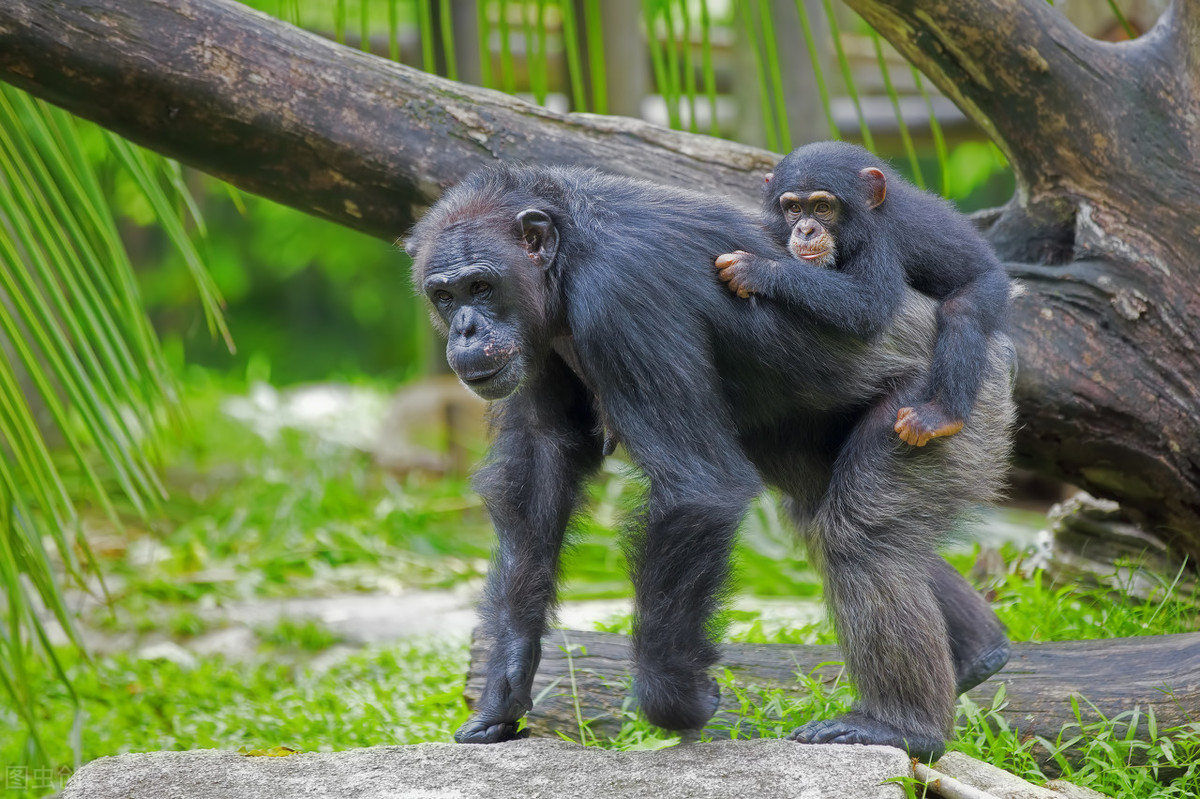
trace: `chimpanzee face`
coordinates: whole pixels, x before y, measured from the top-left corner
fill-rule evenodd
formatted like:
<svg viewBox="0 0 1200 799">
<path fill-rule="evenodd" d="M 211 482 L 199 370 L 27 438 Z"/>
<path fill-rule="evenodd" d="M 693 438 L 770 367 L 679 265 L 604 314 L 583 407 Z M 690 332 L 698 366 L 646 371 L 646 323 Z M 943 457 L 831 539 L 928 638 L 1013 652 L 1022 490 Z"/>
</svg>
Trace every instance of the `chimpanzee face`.
<svg viewBox="0 0 1200 799">
<path fill-rule="evenodd" d="M 814 191 L 803 197 L 790 191 L 782 194 L 779 199 L 780 210 L 791 232 L 787 246 L 794 256 L 818 267 L 832 267 L 836 262 L 836 237 L 841 209 L 841 202 L 835 195 L 827 191 Z"/>
<path fill-rule="evenodd" d="M 557 233 L 547 214 L 531 209 L 519 213 L 515 221 L 502 224 L 490 219 L 470 219 L 444 228 L 432 246 L 421 247 L 418 266 L 423 272 L 422 288 L 447 336 L 446 356 L 450 366 L 468 388 L 486 400 L 500 400 L 516 392 L 541 360 L 539 352 L 546 337 L 542 272 L 553 260 L 557 244 Z"/>
<path fill-rule="evenodd" d="M 521 342 L 519 331 L 505 297 L 503 270 L 490 263 L 468 263 L 450 266 L 429 274 L 423 284 L 426 295 L 447 330 L 447 362 L 465 385 L 485 400 L 501 399 L 517 389 L 525 371 L 521 363 Z"/>
<path fill-rule="evenodd" d="M 887 179 L 882 169 L 870 163 L 875 158 L 859 148 L 836 142 L 825 142 L 799 148 L 783 158 L 772 174 L 767 174 L 764 186 L 764 208 L 768 225 L 786 244 L 793 256 L 816 267 L 833 268 L 838 265 L 839 250 L 844 258 L 854 251 L 855 242 L 870 234 L 867 222 L 872 212 L 884 203 L 887 192 Z"/>
</svg>

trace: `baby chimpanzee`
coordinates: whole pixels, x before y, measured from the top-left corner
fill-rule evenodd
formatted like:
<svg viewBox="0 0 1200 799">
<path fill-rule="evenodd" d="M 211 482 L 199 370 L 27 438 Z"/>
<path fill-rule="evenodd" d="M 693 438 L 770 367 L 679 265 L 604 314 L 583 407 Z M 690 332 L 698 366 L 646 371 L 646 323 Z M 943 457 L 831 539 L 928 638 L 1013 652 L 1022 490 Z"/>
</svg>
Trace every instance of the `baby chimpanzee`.
<svg viewBox="0 0 1200 799">
<path fill-rule="evenodd" d="M 794 256 L 817 269 L 796 269 L 763 256 L 737 251 L 716 259 L 719 275 L 740 297 L 760 296 L 790 306 L 845 332 L 870 339 L 888 326 L 902 301 L 905 283 L 939 301 L 937 336 L 929 378 L 898 411 L 894 429 L 907 444 L 923 446 L 932 439 L 959 433 L 970 414 L 986 368 L 989 337 L 1005 325 L 1011 284 L 995 254 L 967 220 L 944 200 L 913 187 L 864 148 L 840 142 L 821 142 L 801 147 L 783 158 L 767 181 L 763 209 L 765 225 Z"/>
</svg>

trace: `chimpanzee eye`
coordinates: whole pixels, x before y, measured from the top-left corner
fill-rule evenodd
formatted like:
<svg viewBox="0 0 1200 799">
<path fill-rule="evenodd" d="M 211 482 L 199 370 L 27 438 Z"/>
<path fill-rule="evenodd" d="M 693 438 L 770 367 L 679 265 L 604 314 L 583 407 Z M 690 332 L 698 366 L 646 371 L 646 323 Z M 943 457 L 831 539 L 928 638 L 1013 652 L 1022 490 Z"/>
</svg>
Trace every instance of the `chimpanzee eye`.
<svg viewBox="0 0 1200 799">
<path fill-rule="evenodd" d="M 491 285 L 482 281 L 477 281 L 471 285 L 471 292 L 473 296 L 480 297 L 487 297 L 491 292 Z"/>
<path fill-rule="evenodd" d="M 790 214 L 799 214 L 801 211 L 800 203 L 792 202 L 785 205 L 785 211 Z"/>
<path fill-rule="evenodd" d="M 449 292 L 445 290 L 439 290 L 433 293 L 434 299 L 441 304 L 449 304 L 453 299 L 453 295 Z"/>
<path fill-rule="evenodd" d="M 831 210 L 831 205 L 825 201 L 820 201 L 814 207 L 814 212 L 819 215 L 827 215 Z"/>
</svg>

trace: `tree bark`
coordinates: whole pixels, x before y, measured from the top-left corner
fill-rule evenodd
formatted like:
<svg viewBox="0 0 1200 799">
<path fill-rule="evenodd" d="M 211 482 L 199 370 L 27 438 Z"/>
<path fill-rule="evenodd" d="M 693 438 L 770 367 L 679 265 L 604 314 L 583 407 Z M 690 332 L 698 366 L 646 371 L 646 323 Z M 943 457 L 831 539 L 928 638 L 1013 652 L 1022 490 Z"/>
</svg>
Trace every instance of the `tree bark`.
<svg viewBox="0 0 1200 799">
<path fill-rule="evenodd" d="M 1008 666 L 967 694 L 981 709 L 988 710 L 1001 686 L 1005 692 L 999 715 L 1025 739 L 1034 734 L 1054 743 L 1066 725 L 1078 723 L 1070 700 L 1077 699 L 1083 724 L 1106 719 L 1129 725 L 1128 711 L 1138 707 L 1139 723 L 1132 737 L 1148 741 L 1147 713 L 1153 712 L 1158 731 L 1192 723 L 1200 714 L 1200 633 L 1178 635 L 1049 643 L 1016 643 Z M 614 735 L 620 730 L 631 677 L 630 645 L 628 637 L 607 633 L 555 630 L 544 637 L 542 661 L 532 690 L 537 702 L 527 718 L 533 735 L 579 737 L 579 719 L 585 720 L 592 735 Z M 724 646 L 720 668 L 729 670 L 738 686 L 751 690 L 779 689 L 800 696 L 807 691 L 796 675 L 805 674 L 826 685 L 845 678 L 839 648 L 828 646 L 732 644 Z M 489 642 L 476 636 L 472 642 L 466 697 L 472 706 L 483 686 Z M 719 711 L 708 729 L 717 737 L 746 736 L 751 732 L 738 724 L 739 715 L 727 709 Z M 1035 753 L 1042 762 L 1048 761 L 1049 753 L 1040 746 Z M 732 704 L 728 695 L 721 697 L 724 709 Z"/>
<path fill-rule="evenodd" d="M 1118 502 L 1180 552 L 1200 557 L 1200 288 L 1200 137 L 1195 134 L 1200 57 L 1200 2 L 1177 0 L 1152 31 L 1136 41 L 1117 44 L 1092 41 L 1075 30 L 1044 0 L 937 1 L 847 0 L 995 139 L 1017 171 L 1018 190 L 1011 203 L 990 217 L 989 237 L 1028 291 L 1015 307 L 1013 326 L 1021 358 L 1019 460 Z M 775 157 L 760 150 L 619 118 L 556 114 L 497 93 L 447 81 L 329 42 L 228 0 L 10 0 L 0 5 L 0 78 L 143 144 L 259 194 L 389 240 L 399 236 L 450 185 L 478 166 L 501 159 L 592 165 L 755 203 L 760 179 Z"/>
</svg>

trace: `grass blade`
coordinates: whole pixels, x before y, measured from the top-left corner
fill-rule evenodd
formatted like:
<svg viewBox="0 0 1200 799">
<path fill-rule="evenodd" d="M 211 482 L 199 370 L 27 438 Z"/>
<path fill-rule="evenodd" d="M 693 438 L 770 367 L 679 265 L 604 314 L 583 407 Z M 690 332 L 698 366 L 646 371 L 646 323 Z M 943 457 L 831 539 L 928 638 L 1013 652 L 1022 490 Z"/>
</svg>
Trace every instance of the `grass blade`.
<svg viewBox="0 0 1200 799">
<path fill-rule="evenodd" d="M 757 25 L 751 17 L 753 13 L 750 2 L 739 5 L 745 39 L 751 50 L 751 56 L 754 63 L 759 86 L 760 102 L 765 136 L 768 149 L 777 152 L 781 149 L 772 112 L 771 93 L 769 88 L 762 54 L 757 35 Z"/>
<path fill-rule="evenodd" d="M 918 187 L 925 189 L 925 184 L 916 150 L 909 130 L 902 113 L 898 94 L 893 84 L 884 54 L 880 35 L 872 29 L 871 34 L 875 52 L 886 91 L 890 99 L 899 131 L 910 165 L 914 181 Z"/>
<path fill-rule="evenodd" d="M 702 43 L 702 62 L 705 88 L 710 110 L 709 134 L 715 136 L 719 135 L 719 123 L 717 112 L 716 82 L 712 48 L 712 22 L 707 2 L 700 2 L 700 20 Z"/>
<path fill-rule="evenodd" d="M 950 172 L 948 166 L 948 149 L 940 123 L 937 119 L 932 99 L 924 85 L 919 70 L 913 65 L 911 69 L 915 85 L 925 102 L 928 111 L 931 135 L 934 141 L 935 151 L 938 160 L 940 177 L 940 194 L 944 197 L 948 197 L 950 192 Z"/>
<path fill-rule="evenodd" d="M 774 111 L 781 151 L 787 152 L 792 149 L 788 120 L 786 96 L 774 32 L 775 27 L 772 23 L 770 7 L 767 0 L 759 0 L 759 19 L 762 26 L 762 35 L 766 60 L 773 89 L 775 107 Z"/>
<path fill-rule="evenodd" d="M 584 0 L 584 28 L 586 36 L 592 94 L 592 112 L 600 114 L 608 114 L 606 72 L 604 60 L 603 37 L 602 25 L 598 0 Z"/>
<path fill-rule="evenodd" d="M 457 62 L 455 50 L 453 20 L 451 14 L 450 0 L 438 0 L 439 8 L 442 43 L 446 68 L 446 76 L 451 80 L 458 80 L 457 71 Z"/>
<path fill-rule="evenodd" d="M 853 103 L 858 121 L 863 146 L 873 152 L 875 149 L 874 142 L 865 118 L 853 74 L 841 40 L 839 27 L 832 4 L 832 0 L 822 0 L 825 10 L 831 36 L 847 92 Z"/>
<path fill-rule="evenodd" d="M 567 57 L 567 70 L 570 78 L 572 110 L 579 111 L 588 111 L 586 94 L 584 86 L 582 56 L 580 50 L 580 42 L 574 12 L 572 0 L 559 0 L 558 4 L 562 23 L 562 33 L 564 49 Z"/>
<path fill-rule="evenodd" d="M 823 110 L 833 139 L 838 140 L 842 138 L 833 113 L 829 89 L 824 74 L 824 69 L 821 63 L 805 0 L 796 0 L 796 5 L 806 44 L 811 60 L 814 79 L 816 83 Z"/>
</svg>

